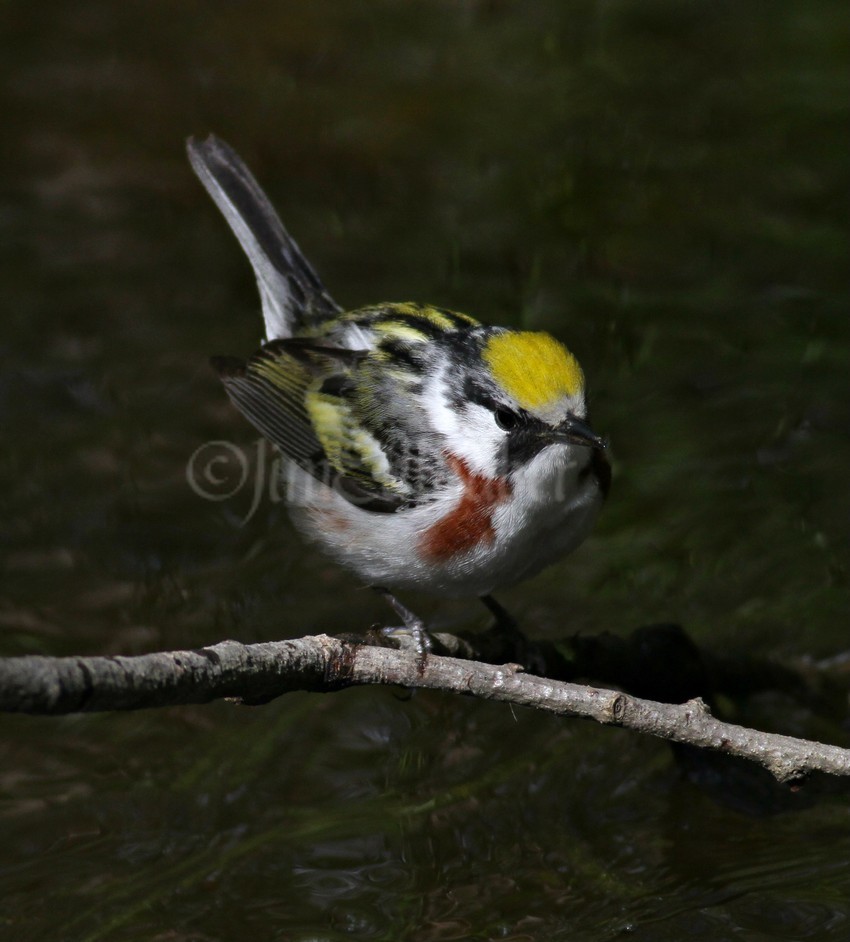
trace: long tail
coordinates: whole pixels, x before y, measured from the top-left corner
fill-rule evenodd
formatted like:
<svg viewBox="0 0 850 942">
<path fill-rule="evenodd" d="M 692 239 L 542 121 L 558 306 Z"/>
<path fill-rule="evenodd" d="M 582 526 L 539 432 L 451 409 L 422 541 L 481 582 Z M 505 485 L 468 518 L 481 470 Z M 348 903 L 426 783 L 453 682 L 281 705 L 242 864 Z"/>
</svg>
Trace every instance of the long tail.
<svg viewBox="0 0 850 942">
<path fill-rule="evenodd" d="M 242 160 L 226 143 L 211 135 L 204 142 L 189 138 L 187 145 L 188 157 L 196 174 L 221 211 L 251 262 L 260 292 L 267 340 L 289 337 L 303 328 L 315 325 L 341 310 L 326 291 L 315 271 L 286 230 L 268 199 Z"/>
</svg>

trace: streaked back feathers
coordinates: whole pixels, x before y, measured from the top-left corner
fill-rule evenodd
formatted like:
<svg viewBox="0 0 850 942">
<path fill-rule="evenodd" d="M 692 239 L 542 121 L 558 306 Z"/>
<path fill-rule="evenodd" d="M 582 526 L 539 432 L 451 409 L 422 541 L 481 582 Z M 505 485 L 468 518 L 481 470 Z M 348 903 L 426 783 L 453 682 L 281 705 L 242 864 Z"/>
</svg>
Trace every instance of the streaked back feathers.
<svg viewBox="0 0 850 942">
<path fill-rule="evenodd" d="M 383 304 L 348 312 L 328 321 L 310 335 L 277 340 L 267 344 L 245 362 L 227 358 L 212 360 L 232 401 L 266 438 L 311 475 L 342 490 L 348 498 L 373 510 L 393 510 L 425 500 L 446 478 L 446 469 L 441 446 L 424 410 L 411 407 L 411 396 L 421 395 L 423 378 L 429 371 L 434 357 L 433 336 L 446 336 L 445 324 L 470 326 L 476 323 L 465 316 L 413 304 Z"/>
</svg>

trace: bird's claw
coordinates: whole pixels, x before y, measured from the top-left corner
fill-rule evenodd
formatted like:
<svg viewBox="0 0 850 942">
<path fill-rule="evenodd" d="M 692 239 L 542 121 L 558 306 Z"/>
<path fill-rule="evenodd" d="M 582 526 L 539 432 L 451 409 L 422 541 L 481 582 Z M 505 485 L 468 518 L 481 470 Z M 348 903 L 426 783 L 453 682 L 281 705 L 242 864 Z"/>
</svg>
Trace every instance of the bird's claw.
<svg viewBox="0 0 850 942">
<path fill-rule="evenodd" d="M 383 596 L 403 621 L 403 626 L 395 627 L 384 627 L 381 632 L 387 637 L 397 640 L 400 648 L 412 648 L 419 657 L 420 669 L 424 667 L 425 661 L 432 648 L 432 642 L 424 623 L 421 619 L 408 609 L 386 589 L 382 587 L 374 587 L 377 592 Z"/>
</svg>

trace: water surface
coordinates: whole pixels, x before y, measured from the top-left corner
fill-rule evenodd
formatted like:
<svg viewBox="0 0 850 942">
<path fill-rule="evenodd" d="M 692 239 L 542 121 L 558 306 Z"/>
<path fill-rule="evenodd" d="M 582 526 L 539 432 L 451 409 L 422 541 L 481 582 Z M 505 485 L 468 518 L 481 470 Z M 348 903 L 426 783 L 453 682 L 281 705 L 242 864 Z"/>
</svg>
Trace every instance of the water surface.
<svg viewBox="0 0 850 942">
<path fill-rule="evenodd" d="M 386 617 L 379 600 L 301 543 L 269 500 L 245 523 L 252 494 L 203 501 L 186 483 L 185 468 L 196 448 L 214 439 L 253 448 L 254 434 L 231 408 L 206 363 L 209 353 L 249 354 L 261 336 L 254 285 L 237 245 L 187 167 L 183 138 L 214 131 L 243 152 L 336 298 L 348 307 L 383 300 L 426 300 L 493 321 L 555 331 L 583 362 L 595 425 L 613 441 L 615 486 L 595 534 L 572 558 L 502 597 L 535 638 L 631 629 L 655 621 L 677 621 L 707 649 L 796 661 L 831 657 L 847 649 L 850 437 L 847 189 L 850 14 L 845 4 L 618 2 L 341 3 L 65 4 L 49 1 L 35 9 L 8 3 L 0 13 L 4 146 L 0 152 L 0 492 L 3 496 L 0 654 L 126 653 L 364 628 Z M 438 695 L 360 689 L 326 697 L 297 694 L 256 710 L 223 704 L 129 715 L 0 719 L 0 935 L 26 940 L 435 939 L 843 939 L 850 933 L 850 820 L 846 798 L 792 797 L 782 812 L 753 785 L 702 787 L 682 774 L 665 745 L 626 733 Z M 845 704 L 824 713 L 774 693 L 726 707 L 737 721 L 846 744 Z M 485 626 L 477 605 L 410 599 L 433 623 L 451 628 Z"/>
</svg>

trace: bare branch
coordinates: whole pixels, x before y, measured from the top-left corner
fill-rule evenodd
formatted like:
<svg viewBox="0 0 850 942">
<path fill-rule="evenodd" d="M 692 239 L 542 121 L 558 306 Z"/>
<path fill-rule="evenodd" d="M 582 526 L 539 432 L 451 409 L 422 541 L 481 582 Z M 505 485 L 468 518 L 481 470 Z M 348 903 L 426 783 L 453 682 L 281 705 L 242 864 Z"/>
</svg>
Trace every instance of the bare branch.
<svg viewBox="0 0 850 942">
<path fill-rule="evenodd" d="M 495 665 L 430 654 L 424 662 L 413 652 L 318 635 L 295 640 L 247 645 L 231 640 L 198 650 L 150 654 L 133 657 L 19 657 L 0 660 L 0 711 L 42 714 L 60 714 L 85 711 L 127 710 L 228 699 L 249 704 L 263 703 L 292 690 L 328 692 L 352 686 L 376 684 L 435 689 L 524 705 L 558 714 L 582 717 L 667 739 L 750 759 L 768 769 L 779 782 L 793 781 L 814 770 L 841 776 L 850 775 L 850 750 L 785 736 L 751 730 L 716 720 L 700 698 L 678 705 L 641 699 L 621 692 L 556 681 L 523 673 L 518 664 Z"/>
</svg>

